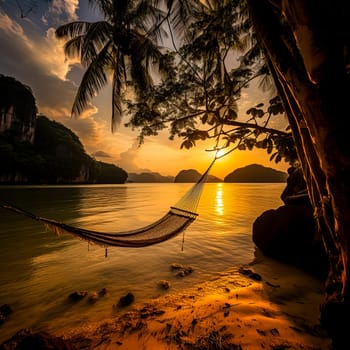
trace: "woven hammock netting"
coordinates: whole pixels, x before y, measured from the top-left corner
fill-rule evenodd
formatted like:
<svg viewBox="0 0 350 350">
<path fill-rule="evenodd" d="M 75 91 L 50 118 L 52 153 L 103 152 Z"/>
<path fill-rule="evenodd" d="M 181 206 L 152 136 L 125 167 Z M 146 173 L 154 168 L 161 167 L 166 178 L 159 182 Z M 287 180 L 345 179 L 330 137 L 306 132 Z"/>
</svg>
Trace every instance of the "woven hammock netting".
<svg viewBox="0 0 350 350">
<path fill-rule="evenodd" d="M 94 231 L 68 225 L 64 223 L 58 222 L 52 219 L 41 217 L 34 214 L 9 203 L 0 203 L 1 207 L 26 216 L 43 224 L 48 228 L 57 234 L 67 233 L 85 240 L 92 243 L 98 244 L 105 247 L 111 246 L 126 247 L 143 247 L 163 242 L 177 235 L 182 232 L 195 220 L 198 215 L 196 212 L 204 184 L 211 168 L 214 163 L 215 159 L 214 160 L 196 183 L 185 194 L 164 216 L 155 222 L 147 226 L 135 230 L 111 233 Z"/>
</svg>

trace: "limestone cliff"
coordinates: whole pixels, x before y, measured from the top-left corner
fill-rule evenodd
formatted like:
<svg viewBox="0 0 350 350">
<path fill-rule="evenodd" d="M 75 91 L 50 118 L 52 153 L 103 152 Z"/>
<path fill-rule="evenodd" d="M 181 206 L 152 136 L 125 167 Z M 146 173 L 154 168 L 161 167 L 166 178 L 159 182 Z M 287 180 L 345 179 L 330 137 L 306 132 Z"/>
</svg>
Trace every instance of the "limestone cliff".
<svg viewBox="0 0 350 350">
<path fill-rule="evenodd" d="M 34 139 L 36 116 L 36 104 L 35 99 L 29 87 L 22 84 L 14 78 L 5 76 L 0 73 L 0 133 L 8 133 L 15 139 L 19 141 L 28 141 L 33 143 Z"/>
</svg>

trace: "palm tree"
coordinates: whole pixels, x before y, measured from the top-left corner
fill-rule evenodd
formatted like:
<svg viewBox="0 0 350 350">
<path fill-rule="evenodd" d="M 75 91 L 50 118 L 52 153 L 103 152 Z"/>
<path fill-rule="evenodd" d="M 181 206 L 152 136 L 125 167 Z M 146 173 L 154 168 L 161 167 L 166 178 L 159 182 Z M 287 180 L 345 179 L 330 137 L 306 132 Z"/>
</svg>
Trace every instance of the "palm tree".
<svg viewBox="0 0 350 350">
<path fill-rule="evenodd" d="M 56 37 L 65 39 L 65 55 L 70 58 L 79 56 L 81 63 L 86 69 L 77 92 L 72 108 L 72 116 L 79 116 L 86 107 L 89 102 L 108 82 L 108 78 L 112 75 L 112 130 L 120 122 L 122 114 L 122 98 L 128 87 L 132 87 L 136 97 L 145 98 L 147 92 L 149 92 L 153 84 L 151 73 L 152 66 L 156 66 L 161 74 L 167 72 L 167 57 L 157 44 L 157 40 L 160 38 L 161 28 L 159 24 L 166 15 L 149 0 L 88 0 L 91 4 L 96 6 L 105 19 L 95 22 L 77 21 L 62 25 L 56 29 Z"/>
</svg>

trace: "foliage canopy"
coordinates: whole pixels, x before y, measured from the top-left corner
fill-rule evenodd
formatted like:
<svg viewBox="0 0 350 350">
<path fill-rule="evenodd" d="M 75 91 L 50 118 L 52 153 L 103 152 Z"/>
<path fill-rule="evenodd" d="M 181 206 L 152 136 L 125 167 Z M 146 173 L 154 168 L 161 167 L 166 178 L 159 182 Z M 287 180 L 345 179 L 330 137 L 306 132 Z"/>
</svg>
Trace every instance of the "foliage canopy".
<svg viewBox="0 0 350 350">
<path fill-rule="evenodd" d="M 264 84 L 273 90 L 268 71 L 254 34 L 245 3 L 241 1 L 179 1 L 157 2 L 149 0 L 128 1 L 96 0 L 90 2 L 99 8 L 105 19 L 96 23 L 75 22 L 60 26 L 56 32 L 57 36 L 66 40 L 65 49 L 68 57 L 79 56 L 82 64 L 86 69 L 73 105 L 73 116 L 81 113 L 91 99 L 108 81 L 108 74 L 112 75 L 112 126 L 123 116 L 129 116 L 124 125 L 140 130 L 139 139 L 141 144 L 145 137 L 158 134 L 160 130 L 168 128 L 171 139 L 178 137 L 182 138 L 181 148 L 189 149 L 196 145 L 196 141 L 213 139 L 213 152 L 224 148 L 228 154 L 234 150 L 251 150 L 255 147 L 265 149 L 277 163 L 283 159 L 294 165 L 297 160 L 290 131 L 270 127 L 270 122 L 283 114 L 284 110 L 279 97 L 271 97 L 266 108 L 262 102 L 249 108 L 245 118 L 237 107 L 244 91 L 252 81 L 260 78 Z M 157 75 L 152 66 L 156 64 L 161 75 Z"/>
</svg>

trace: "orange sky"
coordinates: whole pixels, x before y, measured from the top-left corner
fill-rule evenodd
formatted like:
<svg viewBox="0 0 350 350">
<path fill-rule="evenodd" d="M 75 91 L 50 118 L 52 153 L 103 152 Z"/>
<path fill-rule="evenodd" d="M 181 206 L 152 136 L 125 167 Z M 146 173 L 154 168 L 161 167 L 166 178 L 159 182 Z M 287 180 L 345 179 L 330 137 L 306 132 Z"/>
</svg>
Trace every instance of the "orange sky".
<svg viewBox="0 0 350 350">
<path fill-rule="evenodd" d="M 68 62 L 65 58 L 63 50 L 63 43 L 56 39 L 54 33 L 58 25 L 74 20 L 85 19 L 91 20 L 91 9 L 87 8 L 86 2 L 75 0 L 68 0 L 64 2 L 40 3 L 40 8 L 28 18 L 20 18 L 15 2 L 0 2 L 0 46 L 2 50 L 0 57 L 0 73 L 6 75 L 14 77 L 31 88 L 36 98 L 39 112 L 50 118 L 62 123 L 78 135 L 88 153 L 94 156 L 99 160 L 120 166 L 129 172 L 153 171 L 166 175 L 175 175 L 182 169 L 194 168 L 201 172 L 207 168 L 213 157 L 211 153 L 206 152 L 204 148 L 210 148 L 214 145 L 198 143 L 196 149 L 188 150 L 180 150 L 181 140 L 169 141 L 167 131 L 162 132 L 159 136 L 146 139 L 145 144 L 138 148 L 135 142 L 137 135 L 137 131 L 133 132 L 122 127 L 112 135 L 110 126 L 111 106 L 111 94 L 110 87 L 106 87 L 92 102 L 89 108 L 77 119 L 72 119 L 69 114 L 82 73 L 81 67 L 75 62 Z M 269 156 L 263 151 L 237 151 L 218 161 L 211 173 L 222 178 L 235 169 L 252 163 L 256 163 L 282 170 L 286 170 L 289 166 L 284 163 L 277 164 L 269 162 Z M 240 106 L 240 115 L 244 116 L 246 110 L 261 101 L 261 95 L 257 89 L 252 89 L 244 94 Z"/>
</svg>

